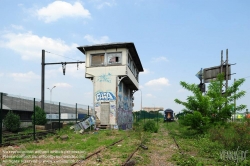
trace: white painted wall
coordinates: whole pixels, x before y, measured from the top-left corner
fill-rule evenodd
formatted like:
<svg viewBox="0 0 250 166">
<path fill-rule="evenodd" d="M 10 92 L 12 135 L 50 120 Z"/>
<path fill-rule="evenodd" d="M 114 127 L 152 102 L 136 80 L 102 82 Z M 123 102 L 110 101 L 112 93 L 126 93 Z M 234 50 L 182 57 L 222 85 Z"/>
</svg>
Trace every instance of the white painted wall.
<svg viewBox="0 0 250 166">
<path fill-rule="evenodd" d="M 122 82 L 124 88 L 121 93 L 118 90 L 118 76 L 128 76 L 135 86 L 139 88 L 138 82 L 134 75 L 128 66 L 128 50 L 125 48 L 117 48 L 119 49 L 96 50 L 88 51 L 84 54 L 86 54 L 86 61 L 85 78 L 91 78 L 93 83 L 93 100 L 95 104 L 95 111 L 98 118 L 101 119 L 101 115 L 102 107 L 102 102 L 107 102 L 110 104 L 109 117 L 111 125 L 119 125 L 124 126 L 121 128 L 128 128 L 127 122 L 131 123 L 132 119 L 132 94 L 130 89 Z M 122 52 L 121 64 L 113 65 L 107 65 L 106 58 L 105 56 L 104 60 L 104 66 L 91 66 L 91 55 L 95 54 L 106 53 L 113 53 L 116 52 Z"/>
</svg>

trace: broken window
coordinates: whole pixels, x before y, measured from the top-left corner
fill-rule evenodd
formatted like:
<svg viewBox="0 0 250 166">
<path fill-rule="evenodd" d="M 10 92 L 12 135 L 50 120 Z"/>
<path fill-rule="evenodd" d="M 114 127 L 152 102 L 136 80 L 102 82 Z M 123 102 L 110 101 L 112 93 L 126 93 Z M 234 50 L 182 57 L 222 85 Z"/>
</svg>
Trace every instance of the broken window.
<svg viewBox="0 0 250 166">
<path fill-rule="evenodd" d="M 91 66 L 100 66 L 104 65 L 104 54 L 94 54 L 96 55 L 92 55 L 91 58 Z"/>
<path fill-rule="evenodd" d="M 108 53 L 107 56 L 107 60 L 108 64 L 114 64 L 121 63 L 121 58 L 122 56 L 121 55 L 123 54 L 119 53 Z"/>
</svg>

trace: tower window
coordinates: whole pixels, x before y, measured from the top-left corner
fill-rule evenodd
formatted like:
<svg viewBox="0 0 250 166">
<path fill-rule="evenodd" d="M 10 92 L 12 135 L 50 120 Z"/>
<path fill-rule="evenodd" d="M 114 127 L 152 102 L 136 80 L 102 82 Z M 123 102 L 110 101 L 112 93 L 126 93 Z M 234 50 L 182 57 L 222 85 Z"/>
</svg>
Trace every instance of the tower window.
<svg viewBox="0 0 250 166">
<path fill-rule="evenodd" d="M 100 66 L 104 65 L 104 54 L 95 54 L 91 56 L 91 66 Z"/>
<path fill-rule="evenodd" d="M 107 56 L 107 61 L 109 65 L 114 64 L 121 63 L 121 55 L 123 54 L 119 53 L 108 53 Z"/>
</svg>

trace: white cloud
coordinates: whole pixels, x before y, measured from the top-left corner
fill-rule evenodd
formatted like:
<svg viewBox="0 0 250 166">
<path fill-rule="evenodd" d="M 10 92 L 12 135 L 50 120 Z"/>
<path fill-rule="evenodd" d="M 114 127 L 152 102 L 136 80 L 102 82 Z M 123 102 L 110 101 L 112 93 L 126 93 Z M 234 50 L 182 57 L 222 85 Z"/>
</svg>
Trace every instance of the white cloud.
<svg viewBox="0 0 250 166">
<path fill-rule="evenodd" d="M 24 28 L 20 25 L 16 25 L 12 24 L 11 27 L 14 29 L 19 30 L 23 30 Z"/>
<path fill-rule="evenodd" d="M 146 94 L 146 97 L 151 98 L 155 98 L 157 97 L 151 94 Z"/>
<path fill-rule="evenodd" d="M 6 41 L 0 41 L 2 47 L 5 47 L 15 51 L 15 52 L 19 53 L 22 57 L 22 59 L 27 60 L 38 58 L 39 58 L 40 60 L 41 56 L 42 49 L 48 50 L 55 53 L 62 55 L 66 52 L 76 48 L 77 44 L 72 44 L 71 46 L 67 45 L 63 40 L 59 39 L 54 39 L 47 37 L 40 37 L 36 35 L 32 34 L 32 32 L 22 33 L 14 33 L 9 32 L 2 35 L 2 37 Z M 54 58 L 59 57 L 52 54 L 45 56 L 49 58 Z"/>
<path fill-rule="evenodd" d="M 67 2 L 61 1 L 54 1 L 54 2 L 50 4 L 46 7 L 40 8 L 42 9 L 37 10 L 37 14 L 39 18 L 39 19 L 43 20 L 47 23 L 52 22 L 64 17 L 79 17 L 90 18 L 90 12 L 82 6 L 82 4 L 78 2 L 75 2 L 73 5 Z"/>
<path fill-rule="evenodd" d="M 148 69 L 144 68 L 144 71 L 139 73 L 141 74 L 145 74 L 154 73 L 152 72 Z"/>
<path fill-rule="evenodd" d="M 36 79 L 40 79 L 40 76 L 35 74 L 34 72 L 30 71 L 27 73 L 12 73 L 8 75 L 13 78 L 14 78 L 15 81 L 25 82 L 29 82 Z"/>
<path fill-rule="evenodd" d="M 169 85 L 169 80 L 163 77 L 162 78 L 156 79 L 151 80 L 146 83 L 145 85 L 148 86 L 155 86 L 160 85 L 169 86 L 170 84 Z"/>
<path fill-rule="evenodd" d="M 103 9 L 105 7 L 112 7 L 116 5 L 116 1 L 114 0 L 89 0 L 90 2 L 94 4 L 97 9 Z"/>
<path fill-rule="evenodd" d="M 96 40 L 93 36 L 89 35 L 85 35 L 84 38 L 85 39 L 89 42 L 95 44 L 107 43 L 109 41 L 109 37 L 107 36 L 102 36 L 101 38 L 97 39 Z"/>
<path fill-rule="evenodd" d="M 110 2 L 106 1 L 104 2 L 103 2 L 96 7 L 99 9 L 101 9 L 106 6 L 111 7 L 115 5 L 116 4 L 115 1 L 108 1 Z"/>
<path fill-rule="evenodd" d="M 187 90 L 182 88 L 178 90 L 177 93 L 182 93 L 187 92 Z"/>
<path fill-rule="evenodd" d="M 139 89 L 143 89 L 144 87 L 141 85 L 139 85 Z"/>
<path fill-rule="evenodd" d="M 4 76 L 4 73 L 0 73 L 0 77 Z"/>
<path fill-rule="evenodd" d="M 84 96 L 92 96 L 93 94 L 93 92 L 86 92 L 85 91 Z"/>
<path fill-rule="evenodd" d="M 163 61 L 168 62 L 168 59 L 166 57 L 162 56 L 161 57 L 153 58 L 152 57 L 152 62 L 162 62 Z"/>
<path fill-rule="evenodd" d="M 65 88 L 69 88 L 72 87 L 70 84 L 66 83 L 55 83 L 54 86 L 59 87 Z"/>
</svg>

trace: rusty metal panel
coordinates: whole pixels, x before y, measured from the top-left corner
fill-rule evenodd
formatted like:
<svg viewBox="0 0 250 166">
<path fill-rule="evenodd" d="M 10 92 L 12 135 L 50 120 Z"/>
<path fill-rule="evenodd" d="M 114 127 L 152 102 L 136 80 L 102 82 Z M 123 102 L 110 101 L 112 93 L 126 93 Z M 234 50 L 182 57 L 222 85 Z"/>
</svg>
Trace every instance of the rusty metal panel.
<svg viewBox="0 0 250 166">
<path fill-rule="evenodd" d="M 215 80 L 216 79 L 218 74 L 221 72 L 220 69 L 221 71 L 221 66 L 214 66 L 216 67 L 207 68 L 203 69 L 203 79 L 204 83 L 208 83 L 212 80 Z M 229 63 L 228 68 L 228 80 L 231 80 L 231 66 Z M 223 69 L 222 72 L 225 74 L 226 74 L 226 65 L 223 65 Z M 225 75 L 224 80 L 226 80 L 226 75 Z"/>
</svg>

